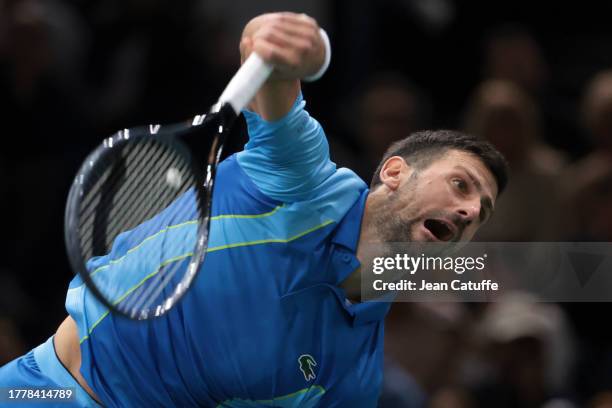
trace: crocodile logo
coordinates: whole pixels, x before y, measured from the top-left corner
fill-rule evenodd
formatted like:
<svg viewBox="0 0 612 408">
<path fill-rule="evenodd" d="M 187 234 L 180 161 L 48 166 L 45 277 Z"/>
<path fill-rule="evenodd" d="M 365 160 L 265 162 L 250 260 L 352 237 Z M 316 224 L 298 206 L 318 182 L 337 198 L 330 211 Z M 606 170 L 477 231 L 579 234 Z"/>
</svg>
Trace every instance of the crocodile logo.
<svg viewBox="0 0 612 408">
<path fill-rule="evenodd" d="M 313 367 L 317 366 L 317 362 L 315 360 L 311 355 L 307 354 L 302 354 L 304 355 L 299 356 L 298 361 L 300 370 L 303 374 L 306 381 L 314 380 L 316 377 Z"/>
</svg>

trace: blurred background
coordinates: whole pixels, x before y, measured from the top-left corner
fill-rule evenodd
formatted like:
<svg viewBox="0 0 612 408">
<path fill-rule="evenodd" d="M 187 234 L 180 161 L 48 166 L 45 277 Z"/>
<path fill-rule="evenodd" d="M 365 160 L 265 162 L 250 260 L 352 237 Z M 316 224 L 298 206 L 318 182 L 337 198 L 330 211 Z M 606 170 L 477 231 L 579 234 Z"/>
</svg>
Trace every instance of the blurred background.
<svg viewBox="0 0 612 408">
<path fill-rule="evenodd" d="M 208 108 L 239 64 L 238 44 L 242 27 L 252 17 L 264 11 L 292 10 L 312 14 L 330 34 L 333 52 L 331 68 L 321 81 L 303 87 L 308 110 L 325 126 L 333 158 L 338 165 L 350 167 L 367 181 L 389 143 L 424 128 L 459 128 L 490 140 L 505 154 L 512 166 L 511 182 L 490 224 L 478 236 L 485 241 L 612 241 L 612 27 L 606 2 L 539 3 L 534 1 L 368 0 L 227 1 L 217 0 L 0 0 L 0 114 L 5 128 L 0 156 L 0 214 L 4 214 L 0 264 L 0 366 L 45 340 L 65 317 L 64 298 L 71 275 L 63 244 L 63 210 L 71 180 L 87 153 L 104 137 L 123 127 L 181 120 Z M 612 305 L 605 303 L 549 304 L 517 292 L 494 304 L 420 303 L 395 305 L 387 322 L 385 384 L 380 407 L 612 407 Z M 244 128 L 234 145 L 238 150 L 244 142 Z"/>
</svg>

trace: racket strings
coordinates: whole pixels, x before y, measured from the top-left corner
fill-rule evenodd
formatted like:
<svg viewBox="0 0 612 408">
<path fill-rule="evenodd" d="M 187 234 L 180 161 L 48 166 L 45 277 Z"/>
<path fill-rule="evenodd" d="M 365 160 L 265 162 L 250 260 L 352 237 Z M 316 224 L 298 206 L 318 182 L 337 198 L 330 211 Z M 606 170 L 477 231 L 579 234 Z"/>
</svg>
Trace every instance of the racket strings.
<svg viewBox="0 0 612 408">
<path fill-rule="evenodd" d="M 161 298 L 166 299 L 166 304 L 162 305 L 158 300 L 166 288 L 171 285 L 177 273 L 182 270 L 188 275 L 192 266 L 197 266 L 197 262 L 191 259 L 188 268 L 183 268 L 180 259 L 166 266 L 160 268 L 146 285 L 139 288 L 126 301 L 122 302 L 122 307 L 136 315 L 140 314 L 140 318 L 146 318 L 153 304 L 157 304 L 157 308 L 170 308 L 172 305 L 173 298 L 180 296 L 184 287 L 180 284 L 175 287 L 174 296 L 170 296 L 166 294 Z M 204 211 L 205 216 L 202 224 L 208 227 L 204 229 L 202 236 L 204 246 L 207 245 L 208 238 L 209 208 L 211 202 L 211 198 L 212 185 L 214 181 L 214 170 L 220 159 L 222 152 L 222 146 L 218 137 L 213 140 L 213 145 L 209 157 L 209 163 L 212 161 L 207 167 L 205 182 L 206 190 L 206 207 Z M 162 310 L 158 310 L 153 313 L 160 313 Z M 192 271 L 192 277 L 196 272 Z"/>
<path fill-rule="evenodd" d="M 136 289 L 130 296 L 130 298 L 122 302 L 122 308 L 128 311 L 134 317 L 143 318 L 147 318 L 148 314 L 153 312 L 158 314 L 162 312 L 161 310 L 152 311 L 151 306 L 155 304 L 157 309 L 162 308 L 166 310 L 171 307 L 176 298 L 180 297 L 189 284 L 195 273 L 200 261 L 194 258 L 195 253 L 186 253 L 171 262 L 167 265 L 160 266 L 147 284 Z M 175 286 L 172 294 L 162 292 L 173 284 L 175 278 L 180 270 L 185 275 L 190 275 L 188 278 L 189 282 L 182 282 Z M 208 228 L 205 228 L 204 233 L 201 234 L 203 241 L 201 245 L 206 246 L 208 239 Z M 207 214 L 203 221 L 203 225 L 208 225 L 209 216 Z M 189 265 L 186 267 L 183 266 L 184 259 L 189 259 Z M 160 302 L 160 296 L 165 302 Z"/>
<path fill-rule="evenodd" d="M 99 197 L 104 193 L 101 182 L 96 183 L 89 193 L 90 196 L 98 196 L 98 198 L 89 201 L 90 205 L 81 216 L 81 220 L 86 220 L 81 227 L 82 242 L 84 252 L 88 254 L 93 251 L 93 243 L 100 238 L 95 236 L 94 225 L 94 217 L 86 215 L 95 211 L 97 215 L 108 210 L 107 217 L 109 222 L 103 232 L 105 239 L 105 253 L 109 251 L 115 239 L 120 233 L 130 230 L 156 215 L 165 208 L 178 196 L 187 191 L 194 182 L 188 175 L 188 163 L 172 150 L 153 143 L 143 143 L 123 152 L 125 158 L 122 162 L 126 164 L 123 180 L 111 180 L 120 185 L 116 192 L 103 199 Z"/>
<path fill-rule="evenodd" d="M 115 211 L 109 218 L 115 221 L 109 224 L 109 228 L 111 231 L 119 229 L 131 229 L 127 222 L 130 218 L 139 219 L 132 216 L 144 199 L 150 199 L 142 196 L 149 190 L 154 190 L 151 185 L 153 180 L 159 180 L 160 172 L 170 159 L 165 153 L 163 149 L 159 149 L 153 157 L 145 157 L 142 163 L 136 168 L 132 166 L 128 165 L 126 171 L 126 179 L 130 183 L 123 184 L 120 192 L 112 198 L 111 208 Z M 109 234 L 109 238 L 115 236 L 115 234 Z M 159 183 L 154 188 L 160 188 Z"/>
<path fill-rule="evenodd" d="M 133 318 L 144 319 L 164 314 L 188 289 L 201 266 L 208 243 L 210 215 L 214 175 L 222 153 L 223 135 L 203 134 L 198 130 L 182 134 L 179 141 L 175 133 L 169 132 L 157 135 L 144 134 L 104 145 L 83 166 L 84 170 L 75 184 L 80 198 L 74 207 L 76 236 L 80 239 L 74 244 L 86 269 L 81 273 L 88 286 L 109 309 Z M 200 137 L 209 137 L 203 160 L 207 165 L 204 170 L 193 161 L 194 145 L 201 146 Z M 118 249 L 117 254 L 87 264 L 94 257 L 107 255 L 114 251 L 113 244 Z M 96 265 L 95 270 L 89 265 Z"/>
<path fill-rule="evenodd" d="M 81 242 L 89 246 L 85 254 L 92 255 L 94 254 L 89 252 L 93 249 L 94 235 L 93 227 L 100 209 L 106 209 L 111 208 L 112 202 L 119 194 L 120 198 L 125 192 L 129 191 L 129 188 L 132 184 L 140 182 L 140 178 L 134 179 L 126 179 L 130 184 L 124 185 L 123 189 L 114 194 L 104 194 L 103 190 L 105 185 L 121 185 L 120 175 L 116 171 L 114 177 L 110 179 L 110 175 L 115 167 L 110 162 L 101 177 L 88 190 L 86 186 L 86 197 L 80 211 L 80 218 L 83 222 L 79 230 L 81 237 Z M 122 153 L 128 152 L 126 156 L 124 156 L 128 163 L 133 163 L 140 168 L 147 163 L 146 157 L 150 157 L 153 161 L 156 158 L 155 153 L 160 150 L 160 146 L 150 143 L 140 149 L 136 149 L 135 146 L 128 144 Z M 139 174 L 147 174 L 145 171 Z M 156 151 L 151 149 L 157 147 Z M 104 244 L 108 247 L 108 243 Z M 125 176 L 123 182 L 125 183 Z"/>
<path fill-rule="evenodd" d="M 118 182 L 116 174 L 113 179 L 108 180 L 114 167 L 109 165 L 103 167 L 105 170 L 101 176 L 95 181 L 94 185 L 88 188 L 88 195 L 84 198 L 80 208 L 80 216 L 84 218 L 89 218 L 98 207 L 94 205 L 92 205 L 95 198 L 101 198 L 97 194 L 105 183 L 114 184 Z M 151 149 L 155 147 L 160 148 L 159 145 L 152 143 L 148 143 L 146 148 L 135 149 L 132 144 L 127 144 L 122 151 L 123 155 L 127 151 L 127 156 L 124 158 L 131 163 L 141 163 L 142 159 L 150 155 Z M 113 197 L 108 195 L 107 199 L 111 199 Z"/>
<path fill-rule="evenodd" d="M 155 273 L 148 284 L 137 289 L 130 297 L 127 301 L 123 302 L 122 307 L 128 310 L 139 311 L 139 313 L 148 313 L 151 305 L 157 301 L 163 290 L 167 288 L 173 281 L 173 279 L 179 271 L 189 272 L 194 260 L 190 258 L 190 263 L 188 268 L 182 268 L 182 256 L 188 258 L 195 254 L 192 253 L 181 254 L 181 259 L 177 259 L 167 265 L 161 266 Z M 206 245 L 208 240 L 208 229 L 207 227 L 202 235 L 204 241 L 201 245 Z M 209 218 L 207 210 L 205 208 L 205 216 L 203 220 L 204 225 L 208 225 Z M 176 286 L 175 295 L 179 295 L 183 286 Z M 193 211 L 192 207 L 185 203 L 187 211 Z M 160 259 L 160 266 L 164 260 Z M 209 198 L 207 195 L 207 203 Z"/>
<path fill-rule="evenodd" d="M 160 267 L 159 271 L 153 276 L 147 284 L 142 286 L 130 296 L 131 299 L 123 304 L 122 307 L 129 311 L 133 311 L 138 313 L 142 312 L 147 313 L 151 307 L 151 305 L 155 303 L 159 304 L 158 300 L 160 295 L 165 289 L 169 287 L 172 280 L 178 271 L 181 270 L 181 260 L 178 260 L 166 266 Z M 168 298 L 167 294 L 164 298 Z"/>
<path fill-rule="evenodd" d="M 158 163 L 158 158 L 162 151 L 161 147 L 154 144 L 145 144 L 144 148 L 135 148 L 138 146 L 131 146 L 130 150 L 140 152 L 136 161 L 132 161 L 129 153 L 117 162 L 109 165 L 114 166 L 125 166 L 125 171 L 120 181 L 118 174 L 114 179 L 108 182 L 121 188 L 114 194 L 110 194 L 106 196 L 103 202 L 99 202 L 97 207 L 88 210 L 93 213 L 98 211 L 102 208 L 110 208 L 125 205 L 124 200 L 137 193 L 139 191 L 132 189 L 134 185 L 141 188 L 145 187 L 144 178 L 150 175 L 150 171 L 144 171 L 143 167 L 151 164 L 149 163 Z M 100 195 L 104 193 L 102 189 L 103 185 L 99 185 L 97 189 L 95 186 L 90 192 Z M 134 166 L 136 171 L 132 170 Z"/>
<path fill-rule="evenodd" d="M 186 173 L 186 165 L 180 162 L 180 158 L 174 155 L 165 155 L 162 160 L 150 169 L 142 169 L 146 176 L 142 177 L 131 194 L 126 193 L 116 202 L 111 205 L 115 212 L 109 219 L 113 220 L 109 225 L 109 231 L 108 238 L 111 239 L 110 244 L 119 233 L 132 229 L 161 211 L 175 198 L 185 191 L 185 186 L 193 181 L 181 175 Z M 168 174 L 174 174 L 180 184 L 174 185 L 168 182 Z M 132 185 L 124 187 L 124 192 L 131 192 Z"/>
<path fill-rule="evenodd" d="M 149 139 L 125 144 L 121 152 L 114 155 L 115 161 L 104 163 L 102 174 L 92 183 L 89 190 L 85 189 L 84 205 L 80 208 L 80 220 L 81 248 L 87 259 L 94 255 L 96 239 L 105 241 L 105 253 L 96 255 L 103 255 L 109 252 L 118 235 L 132 229 L 131 242 L 140 243 L 161 230 L 167 230 L 172 225 L 196 218 L 201 210 L 198 203 L 195 208 L 193 200 L 181 200 L 175 203 L 178 198 L 198 183 L 188 155 L 171 145 Z M 177 256 L 176 243 L 169 242 L 165 236 L 159 236 L 154 246 L 139 247 L 140 258 L 147 261 L 140 262 L 138 276 L 122 279 L 103 274 L 95 274 L 92 278 L 104 297 L 127 314 L 131 316 L 146 314 L 158 309 L 164 304 L 171 303 L 182 294 L 181 289 L 186 285 L 176 284 L 177 279 L 181 281 L 190 268 L 184 264 L 193 265 L 192 255 L 195 249 Z M 136 228 L 173 204 L 172 211 L 164 221 L 165 225 L 157 225 L 152 229 L 145 226 Z M 105 228 L 96 230 L 95 218 L 105 213 Z M 131 274 L 129 269 L 120 272 Z M 107 188 L 109 184 L 113 186 L 112 191 Z"/>
<path fill-rule="evenodd" d="M 184 267 L 185 260 L 190 260 L 189 266 L 193 263 L 193 252 L 182 253 L 177 255 L 170 259 L 165 259 L 162 251 L 155 253 L 149 253 L 149 257 L 157 257 L 157 265 L 149 270 L 146 279 L 146 285 L 144 282 L 132 290 L 128 297 L 122 298 L 120 307 L 133 317 L 141 314 L 140 318 L 146 318 L 146 314 L 151 312 L 151 305 L 155 304 L 158 307 L 162 307 L 161 300 L 171 300 L 181 293 L 181 284 L 175 287 L 174 294 L 163 292 L 174 283 L 174 279 L 179 272 L 188 273 L 190 267 Z M 193 209 L 189 203 L 185 203 L 177 212 L 182 215 L 187 211 L 191 212 Z"/>
</svg>

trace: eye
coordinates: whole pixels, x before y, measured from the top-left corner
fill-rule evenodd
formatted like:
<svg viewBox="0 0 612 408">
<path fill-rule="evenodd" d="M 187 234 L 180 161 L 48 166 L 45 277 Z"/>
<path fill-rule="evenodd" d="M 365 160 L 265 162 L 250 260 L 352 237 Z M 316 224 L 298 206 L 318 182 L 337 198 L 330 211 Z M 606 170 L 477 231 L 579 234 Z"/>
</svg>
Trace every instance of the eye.
<svg viewBox="0 0 612 408">
<path fill-rule="evenodd" d="M 467 193 L 468 191 L 468 186 L 467 182 L 464 179 L 456 177 L 451 180 L 452 183 L 459 191 L 463 193 Z"/>
</svg>

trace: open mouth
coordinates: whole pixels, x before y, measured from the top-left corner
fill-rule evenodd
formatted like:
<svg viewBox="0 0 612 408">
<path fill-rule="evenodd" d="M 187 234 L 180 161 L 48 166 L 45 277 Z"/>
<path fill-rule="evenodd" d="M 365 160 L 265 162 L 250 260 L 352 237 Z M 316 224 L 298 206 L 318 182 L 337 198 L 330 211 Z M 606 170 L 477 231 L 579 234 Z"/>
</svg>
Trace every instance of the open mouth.
<svg viewBox="0 0 612 408">
<path fill-rule="evenodd" d="M 445 222 L 440 220 L 432 219 L 427 219 L 424 223 L 425 228 L 429 230 L 435 238 L 441 241 L 445 242 L 449 241 L 454 238 L 454 233 L 450 226 Z"/>
</svg>

